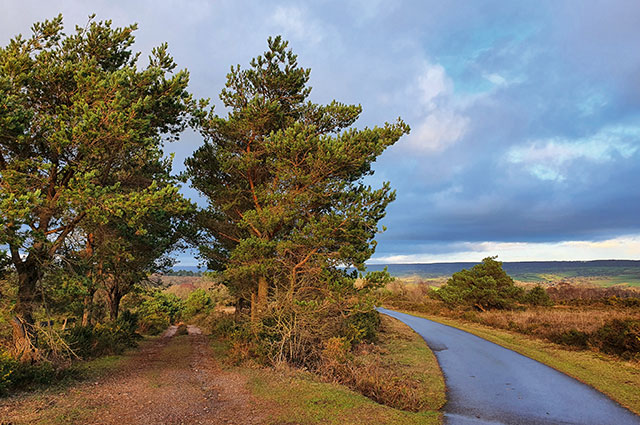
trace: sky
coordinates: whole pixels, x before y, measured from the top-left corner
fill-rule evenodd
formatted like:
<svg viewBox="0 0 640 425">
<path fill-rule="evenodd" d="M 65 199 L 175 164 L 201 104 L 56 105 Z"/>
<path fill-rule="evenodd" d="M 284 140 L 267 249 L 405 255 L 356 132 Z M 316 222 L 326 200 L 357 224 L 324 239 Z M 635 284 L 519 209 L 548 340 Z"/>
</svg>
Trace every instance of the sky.
<svg viewBox="0 0 640 425">
<path fill-rule="evenodd" d="M 0 46 L 19 33 L 29 35 L 31 23 L 63 14 L 67 31 L 85 23 L 92 12 L 98 20 L 111 19 L 118 27 L 138 23 L 135 48 L 146 57 L 154 46 L 166 41 L 179 67 L 189 69 L 194 96 L 210 98 L 223 115 L 218 96 L 231 65 L 245 65 L 266 49 L 266 38 L 280 34 L 288 40 L 302 67 L 311 68 L 312 101 L 325 104 L 333 100 L 362 105 L 363 111 L 357 127 L 381 125 L 400 117 L 411 126 L 411 132 L 386 151 L 374 165 L 376 173 L 366 182 L 375 186 L 389 180 L 398 193 L 381 224 L 388 229 L 377 237 L 378 245 L 371 262 L 418 262 L 477 261 L 494 254 L 504 261 L 549 260 L 640 259 L 640 4 L 637 0 L 539 1 L 440 0 L 416 1 L 349 0 L 335 1 L 208 1 L 202 0 L 16 1 L 0 0 Z M 186 132 L 179 142 L 166 146 L 166 152 L 175 152 L 174 170 L 184 170 L 183 161 L 203 142 L 197 134 Z M 182 265 L 197 264 L 191 253 L 179 254 Z M 194 190 L 184 187 L 184 193 L 203 205 Z"/>
</svg>

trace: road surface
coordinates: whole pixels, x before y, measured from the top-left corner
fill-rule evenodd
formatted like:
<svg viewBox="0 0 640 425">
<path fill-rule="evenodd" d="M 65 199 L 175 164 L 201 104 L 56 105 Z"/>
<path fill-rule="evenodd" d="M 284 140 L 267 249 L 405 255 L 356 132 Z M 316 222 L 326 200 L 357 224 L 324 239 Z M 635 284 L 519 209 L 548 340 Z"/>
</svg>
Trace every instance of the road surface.
<svg viewBox="0 0 640 425">
<path fill-rule="evenodd" d="M 546 425 L 576 424 L 585 425 L 640 425 L 640 417 L 629 411 L 596 390 L 568 376 L 534 360 L 461 330 L 425 319 L 385 309 L 379 308 L 380 312 L 400 320 L 409 326 L 422 336 L 435 353 L 445 377 L 447 388 L 447 403 L 444 407 L 446 425 L 481 425 L 485 424 Z"/>
</svg>

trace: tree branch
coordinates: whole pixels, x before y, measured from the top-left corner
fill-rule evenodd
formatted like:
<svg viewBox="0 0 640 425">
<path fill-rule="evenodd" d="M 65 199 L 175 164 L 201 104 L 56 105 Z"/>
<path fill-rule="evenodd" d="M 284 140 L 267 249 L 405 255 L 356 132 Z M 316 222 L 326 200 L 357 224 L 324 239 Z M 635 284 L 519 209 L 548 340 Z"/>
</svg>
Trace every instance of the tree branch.
<svg viewBox="0 0 640 425">
<path fill-rule="evenodd" d="M 71 221 L 70 223 L 63 227 L 62 233 L 58 236 L 50 248 L 48 252 L 49 256 L 53 256 L 60 247 L 68 235 L 82 219 L 86 216 L 86 212 L 82 212 Z"/>
</svg>

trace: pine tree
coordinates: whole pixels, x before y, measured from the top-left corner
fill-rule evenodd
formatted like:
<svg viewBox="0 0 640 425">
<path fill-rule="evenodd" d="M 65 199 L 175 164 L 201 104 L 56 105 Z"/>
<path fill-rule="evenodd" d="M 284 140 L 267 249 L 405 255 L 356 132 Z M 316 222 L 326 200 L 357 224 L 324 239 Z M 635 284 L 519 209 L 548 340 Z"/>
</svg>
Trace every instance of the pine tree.
<svg viewBox="0 0 640 425">
<path fill-rule="evenodd" d="M 251 301 L 253 315 L 264 308 L 270 295 L 283 295 L 292 300 L 328 286 L 328 276 L 346 266 L 361 267 L 374 252 L 378 221 L 384 216 L 386 207 L 396 196 L 387 183 L 375 190 L 363 184 L 362 178 L 373 173 L 371 165 L 380 154 L 410 129 L 400 119 L 393 124 L 359 130 L 352 127 L 361 112 L 361 107 L 333 102 L 325 106 L 307 101 L 311 89 L 307 86 L 310 71 L 299 66 L 296 57 L 279 36 L 268 40 L 268 51 L 251 61 L 249 68 L 232 67 L 220 97 L 228 111 L 226 118 L 216 115 L 213 110 L 203 114 L 200 123 L 204 144 L 186 161 L 187 173 L 193 185 L 208 201 L 208 208 L 200 213 L 199 222 L 208 238 L 199 249 L 211 268 L 224 271 L 229 285 L 239 298 Z"/>
<path fill-rule="evenodd" d="M 191 99 L 187 91 L 188 75 L 186 71 L 174 72 L 176 66 L 164 45 L 154 49 L 146 67 L 138 67 L 138 56 L 131 51 L 135 26 L 112 28 L 110 21 L 96 22 L 91 19 L 87 27 L 79 27 L 70 35 L 63 34 L 62 15 L 52 20 L 34 24 L 30 38 L 16 37 L 0 51 L 0 244 L 7 244 L 18 281 L 18 298 L 15 306 L 14 335 L 18 350 L 30 350 L 29 329 L 36 303 L 36 286 L 47 267 L 58 255 L 71 234 L 85 222 L 106 223 L 112 217 L 132 217 L 132 222 L 149 207 L 172 199 L 179 203 L 183 202 L 174 189 L 151 184 L 140 186 L 134 191 L 127 189 L 150 164 L 162 165 L 162 144 L 165 139 L 174 140 L 185 125 Z"/>
</svg>

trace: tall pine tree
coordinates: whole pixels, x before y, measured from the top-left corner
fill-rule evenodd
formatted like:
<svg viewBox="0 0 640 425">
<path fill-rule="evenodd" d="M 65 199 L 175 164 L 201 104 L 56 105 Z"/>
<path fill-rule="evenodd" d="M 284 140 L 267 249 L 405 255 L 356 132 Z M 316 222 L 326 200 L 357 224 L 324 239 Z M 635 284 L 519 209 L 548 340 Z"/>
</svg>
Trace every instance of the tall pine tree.
<svg viewBox="0 0 640 425">
<path fill-rule="evenodd" d="M 69 237 L 85 222 L 106 223 L 113 217 L 132 217 L 131 224 L 152 205 L 184 202 L 169 181 L 139 185 L 131 191 L 132 183 L 152 163 L 164 167 L 162 148 L 165 139 L 175 139 L 186 123 L 191 98 L 187 92 L 188 74 L 185 70 L 175 72 L 176 66 L 164 45 L 154 49 L 146 67 L 138 66 L 138 54 L 131 52 L 136 26 L 112 29 L 110 21 L 100 22 L 90 21 L 86 27 L 79 27 L 70 35 L 64 35 L 61 15 L 52 20 L 34 24 L 30 38 L 16 37 L 5 47 L 0 48 L 0 244 L 8 245 L 12 263 L 18 279 L 18 298 L 15 307 L 14 333 L 17 349 L 26 353 L 30 350 L 29 332 L 37 302 L 37 285 L 47 267 L 61 251 Z"/>
<path fill-rule="evenodd" d="M 209 202 L 208 208 L 201 213 L 199 222 L 208 237 L 199 249 L 211 268 L 224 271 L 229 285 L 239 298 L 251 300 L 252 316 L 264 308 L 270 296 L 284 296 L 290 300 L 302 298 L 328 284 L 329 271 L 336 272 L 346 265 L 361 268 L 374 251 L 378 222 L 384 215 L 386 206 L 396 196 L 387 183 L 377 190 L 364 186 L 362 178 L 373 173 L 370 165 L 388 147 L 410 130 L 400 119 L 393 124 L 359 130 L 352 127 L 361 112 L 361 107 L 333 102 L 327 105 L 314 104 L 307 100 L 311 89 L 307 86 L 310 71 L 299 66 L 296 57 L 279 36 L 268 40 L 268 51 L 252 60 L 248 69 L 233 66 L 220 97 L 229 113 L 223 118 L 212 111 L 203 114 L 200 124 L 205 143 L 185 163 L 193 185 Z"/>
</svg>

